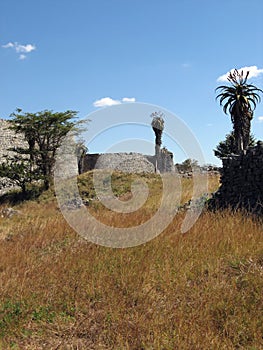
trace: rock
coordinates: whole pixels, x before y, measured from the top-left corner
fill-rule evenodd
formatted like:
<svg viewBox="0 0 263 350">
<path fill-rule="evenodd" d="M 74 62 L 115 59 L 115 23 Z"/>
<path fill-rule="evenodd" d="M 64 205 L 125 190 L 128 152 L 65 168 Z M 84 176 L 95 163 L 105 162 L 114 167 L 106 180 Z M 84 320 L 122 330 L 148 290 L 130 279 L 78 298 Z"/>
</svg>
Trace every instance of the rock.
<svg viewBox="0 0 263 350">
<path fill-rule="evenodd" d="M 81 199 L 79 198 L 74 198 L 70 200 L 69 200 L 65 203 L 62 205 L 61 204 L 61 209 L 64 210 L 74 210 L 79 209 L 84 205 Z"/>
<path fill-rule="evenodd" d="M 22 213 L 21 211 L 13 209 L 14 208 L 5 208 L 1 210 L 1 217 L 6 218 L 10 218 L 17 215 L 21 215 Z"/>
</svg>

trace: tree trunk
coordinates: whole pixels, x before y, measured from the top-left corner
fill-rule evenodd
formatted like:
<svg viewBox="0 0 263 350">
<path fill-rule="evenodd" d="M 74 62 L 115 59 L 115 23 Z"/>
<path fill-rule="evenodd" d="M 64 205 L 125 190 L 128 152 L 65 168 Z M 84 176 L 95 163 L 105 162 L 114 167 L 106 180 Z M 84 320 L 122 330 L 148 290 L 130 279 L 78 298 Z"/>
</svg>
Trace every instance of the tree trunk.
<svg viewBox="0 0 263 350">
<path fill-rule="evenodd" d="M 159 168 L 160 152 L 160 145 L 156 144 L 155 147 L 155 173 L 158 173 Z"/>
<path fill-rule="evenodd" d="M 157 173 L 159 169 L 160 151 L 162 140 L 161 142 L 162 134 L 162 130 L 157 128 L 153 128 L 153 129 L 155 133 L 155 172 Z"/>
<path fill-rule="evenodd" d="M 233 124 L 234 131 L 235 145 L 235 149 L 238 154 L 242 153 L 242 152 L 248 148 L 249 142 L 250 132 L 251 126 L 252 112 L 250 112 L 247 108 L 240 106 L 236 106 L 233 110 L 231 117 Z"/>
</svg>

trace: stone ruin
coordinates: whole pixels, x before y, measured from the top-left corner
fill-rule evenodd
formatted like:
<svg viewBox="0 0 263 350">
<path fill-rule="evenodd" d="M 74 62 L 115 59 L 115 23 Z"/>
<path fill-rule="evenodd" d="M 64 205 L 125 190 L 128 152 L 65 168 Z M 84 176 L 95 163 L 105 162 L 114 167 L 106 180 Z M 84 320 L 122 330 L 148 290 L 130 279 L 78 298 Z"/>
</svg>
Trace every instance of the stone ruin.
<svg viewBox="0 0 263 350">
<path fill-rule="evenodd" d="M 223 165 L 221 177 L 221 185 L 218 191 L 215 193 L 210 201 L 210 207 L 214 209 L 219 208 L 245 209 L 245 210 L 259 214 L 263 214 L 263 142 L 258 140 L 257 146 L 248 148 L 242 155 L 232 155 L 223 159 Z"/>
<path fill-rule="evenodd" d="M 15 153 L 9 150 L 11 148 L 21 147 L 25 147 L 26 143 L 24 139 L 21 135 L 22 134 L 17 134 L 13 131 L 9 129 L 10 124 L 9 124 L 7 120 L 1 119 L 0 120 L 0 162 L 4 161 L 4 156 L 7 155 L 11 156 Z"/>
<path fill-rule="evenodd" d="M 223 165 L 221 177 L 221 185 L 219 189 L 213 196 L 210 202 L 209 206 L 213 208 L 225 208 L 230 207 L 234 209 L 242 208 L 262 214 L 263 212 L 263 142 L 259 141 L 255 147 L 251 147 L 247 151 L 240 155 L 232 155 L 223 159 Z M 155 173 L 156 157 L 151 155 L 145 155 L 133 152 L 129 153 L 86 154 L 79 169 L 80 174 L 95 168 L 102 169 L 110 169 L 133 173 Z M 9 124 L 7 120 L 0 119 L 0 163 L 5 160 L 5 155 L 13 155 L 9 148 L 21 147 L 25 147 L 26 143 L 24 139 L 20 134 L 16 134 L 8 128 Z M 158 171 L 162 173 L 167 172 L 174 172 L 175 170 L 172 153 L 163 148 L 160 153 L 158 161 Z M 0 195 L 13 187 L 12 183 L 7 179 L 1 177 L 0 184 Z M 76 161 L 73 166 L 78 166 Z"/>
<path fill-rule="evenodd" d="M 23 137 L 19 134 L 17 134 L 13 131 L 9 129 L 10 124 L 9 124 L 7 120 L 1 119 L 0 120 L 0 163 L 1 163 L 5 160 L 5 156 L 10 156 L 11 158 L 14 154 L 15 153 L 9 150 L 11 148 L 25 147 L 26 143 Z M 0 178 L 0 195 L 13 188 L 14 187 L 12 182 L 7 178 Z"/>
<path fill-rule="evenodd" d="M 82 173 L 95 169 L 106 169 L 120 171 L 128 173 L 155 173 L 156 160 L 155 156 L 148 155 L 144 155 L 139 153 L 129 152 L 131 153 L 116 153 L 94 154 L 87 154 L 84 159 L 80 168 Z M 158 161 L 158 172 L 163 173 L 170 172 L 174 172 L 175 168 L 173 160 L 173 154 L 165 149 L 162 149 Z"/>
<path fill-rule="evenodd" d="M 68 169 L 70 173 L 83 173 L 96 168 L 101 169 L 109 169 L 131 173 L 154 173 L 155 171 L 156 157 L 151 155 L 145 155 L 138 153 L 130 152 L 132 153 L 117 153 L 95 154 L 86 154 L 80 164 L 70 162 L 70 167 L 74 167 L 74 169 Z M 14 152 L 10 151 L 9 148 L 24 147 L 28 147 L 26 142 L 21 134 L 17 134 L 13 131 L 9 129 L 10 124 L 9 124 L 8 120 L 0 119 L 0 164 L 5 160 L 5 156 L 10 156 L 14 155 Z M 158 170 L 160 173 L 176 171 L 173 160 L 173 154 L 164 148 L 162 148 L 158 160 Z M 6 178 L 0 178 L 0 196 L 14 187 L 12 182 Z"/>
</svg>

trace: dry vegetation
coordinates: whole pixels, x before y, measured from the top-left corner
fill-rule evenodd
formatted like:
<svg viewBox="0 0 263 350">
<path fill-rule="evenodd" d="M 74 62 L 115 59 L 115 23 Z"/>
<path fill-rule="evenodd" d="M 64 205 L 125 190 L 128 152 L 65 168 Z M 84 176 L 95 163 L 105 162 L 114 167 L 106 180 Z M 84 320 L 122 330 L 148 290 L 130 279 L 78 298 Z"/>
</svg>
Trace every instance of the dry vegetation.
<svg viewBox="0 0 263 350">
<path fill-rule="evenodd" d="M 45 193 L 38 201 L 25 202 L 17 206 L 23 214 L 12 218 L 0 218 L 0 314 L 0 349 L 81 349 L 96 350 L 105 349 L 164 350 L 237 349 L 256 350 L 263 349 L 263 246 L 262 223 L 241 213 L 221 212 L 204 212 L 192 229 L 185 234 L 180 234 L 180 225 L 186 213 L 180 212 L 166 230 L 155 239 L 143 245 L 127 249 L 112 249 L 89 243 L 73 232 L 62 216 L 53 197 Z M 184 200 L 191 197 L 191 180 L 184 179 Z M 160 187 L 157 180 L 149 177 L 152 198 L 159 195 L 154 192 Z M 116 191 L 122 189 L 119 196 L 130 190 L 124 187 L 125 180 L 118 178 L 116 184 Z M 81 192 L 93 191 L 87 180 L 80 179 Z M 97 206 L 96 202 L 90 209 L 105 216 L 110 215 L 108 211 Z M 218 178 L 211 178 L 210 191 L 218 186 Z M 151 210 L 156 200 L 149 200 L 145 209 Z"/>
</svg>

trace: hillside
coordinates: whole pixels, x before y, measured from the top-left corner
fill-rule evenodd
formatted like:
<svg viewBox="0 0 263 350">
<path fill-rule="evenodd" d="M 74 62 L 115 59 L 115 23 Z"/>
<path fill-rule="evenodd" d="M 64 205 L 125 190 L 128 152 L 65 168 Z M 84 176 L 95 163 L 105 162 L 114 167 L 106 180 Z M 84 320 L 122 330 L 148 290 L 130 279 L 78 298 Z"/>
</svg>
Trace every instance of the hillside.
<svg viewBox="0 0 263 350">
<path fill-rule="evenodd" d="M 234 213 L 226 210 L 219 212 L 204 212 L 194 226 L 185 235 L 179 231 L 186 212 L 180 210 L 173 221 L 161 235 L 147 243 L 133 248 L 119 249 L 107 248 L 90 243 L 74 232 L 62 216 L 53 193 L 49 191 L 36 200 L 24 202 L 13 207 L 22 213 L 11 218 L 0 217 L 0 349 L 129 349 L 162 350 L 239 349 L 254 350 L 263 349 L 263 249 L 262 222 L 239 212 Z M 115 215 L 99 203 L 92 184 L 92 173 L 80 175 L 78 183 L 82 198 L 86 201 L 88 210 L 99 219 L 108 223 L 129 226 L 137 225 L 155 213 L 161 197 L 162 186 L 159 177 L 151 174 L 145 175 L 144 179 L 149 187 L 149 197 L 144 206 L 134 215 Z M 130 186 L 133 175 L 114 173 L 113 178 L 113 192 L 124 202 L 131 197 Z M 182 179 L 182 205 L 192 196 L 192 179 Z M 210 177 L 208 190 L 213 191 L 218 187 L 218 177 Z M 6 202 L 0 209 L 8 207 Z"/>
</svg>

